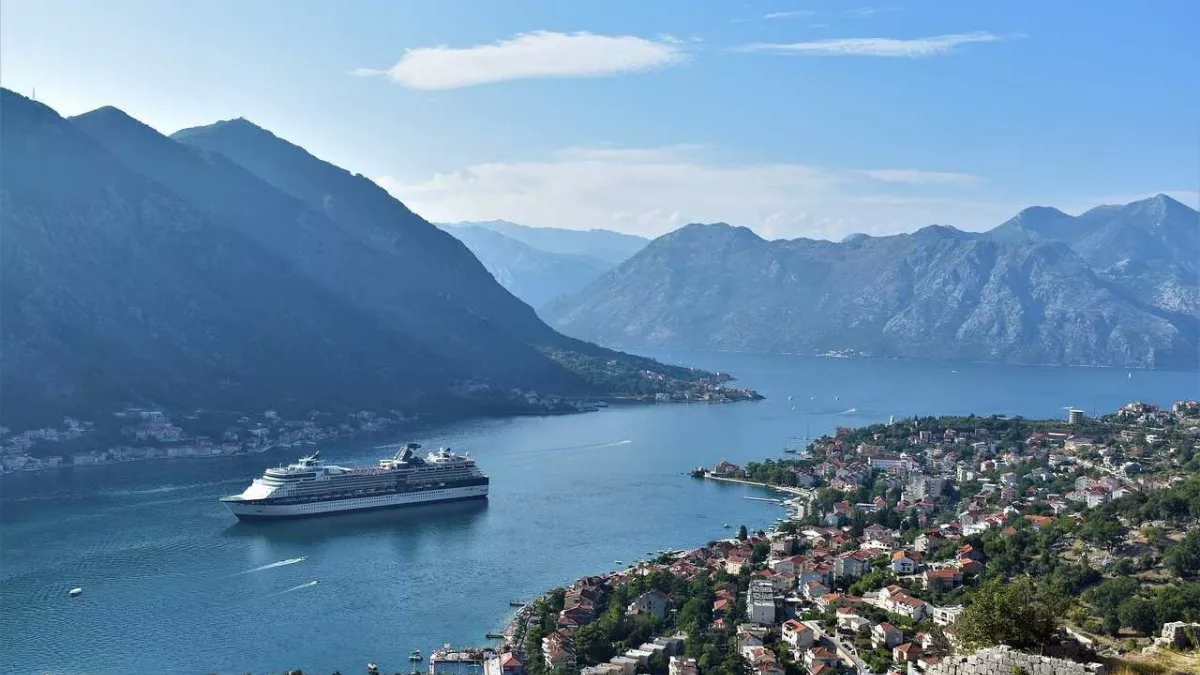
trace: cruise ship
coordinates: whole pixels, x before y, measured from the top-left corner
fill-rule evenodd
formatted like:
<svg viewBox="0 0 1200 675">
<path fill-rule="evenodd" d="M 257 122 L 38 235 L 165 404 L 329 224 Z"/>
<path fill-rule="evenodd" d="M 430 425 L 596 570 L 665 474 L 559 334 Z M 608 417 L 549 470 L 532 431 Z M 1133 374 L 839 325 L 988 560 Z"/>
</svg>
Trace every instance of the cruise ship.
<svg viewBox="0 0 1200 675">
<path fill-rule="evenodd" d="M 324 463 L 318 452 L 285 466 L 269 469 L 240 494 L 220 499 L 240 520 L 261 520 L 302 517 L 440 502 L 487 498 L 489 479 L 478 467 L 469 454 L 457 455 L 445 447 L 420 458 L 418 444 L 410 443 L 403 446 L 393 457 L 380 460 L 377 466 L 348 468 Z"/>
</svg>

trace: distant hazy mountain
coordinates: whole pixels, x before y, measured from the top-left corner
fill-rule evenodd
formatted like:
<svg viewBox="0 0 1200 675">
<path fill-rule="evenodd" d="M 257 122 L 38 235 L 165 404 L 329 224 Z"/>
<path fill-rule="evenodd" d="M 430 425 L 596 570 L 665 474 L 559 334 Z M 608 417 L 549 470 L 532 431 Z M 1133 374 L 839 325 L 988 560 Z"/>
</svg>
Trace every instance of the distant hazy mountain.
<svg viewBox="0 0 1200 675">
<path fill-rule="evenodd" d="M 447 226 L 447 231 L 464 243 L 483 264 L 486 269 L 509 291 L 536 309 L 553 298 L 580 290 L 615 265 L 591 256 L 544 251 L 493 230 L 477 226 Z"/>
<path fill-rule="evenodd" d="M 576 230 L 560 228 L 542 228 L 525 226 L 502 220 L 452 223 L 443 224 L 446 228 L 477 227 L 494 231 L 545 252 L 587 256 L 615 265 L 620 264 L 645 246 L 650 241 L 642 237 L 602 229 Z"/>
<path fill-rule="evenodd" d="M 806 352 L 848 349 L 883 356 L 1144 367 L 1196 367 L 1200 321 L 1195 314 L 1168 309 L 1132 284 L 1116 283 L 1111 266 L 1141 264 L 1142 248 L 1121 249 L 1127 240 L 1103 234 L 1113 250 L 1103 253 L 1077 242 L 1073 244 L 1108 268 L 1098 273 L 1081 254 L 1057 237 L 1097 236 L 1096 211 L 1083 215 L 1084 224 L 1052 210 L 1031 210 L 993 233 L 969 233 L 935 225 L 911 234 L 885 237 L 856 236 L 839 243 L 811 240 L 765 241 L 747 229 L 724 225 L 690 225 L 663 237 L 577 294 L 552 302 L 543 312 L 553 325 L 572 335 L 612 345 L 665 346 L 782 352 Z M 1109 210 L 1123 216 L 1111 230 L 1145 232 L 1147 241 L 1164 228 L 1161 213 L 1189 215 L 1195 229 L 1195 211 L 1160 198 Z M 1183 245 L 1194 240 L 1176 232 L 1163 237 Z M 1156 256 L 1167 254 L 1147 243 Z M 1180 295 L 1195 292 L 1194 283 Z"/>
<path fill-rule="evenodd" d="M 689 372 L 567 338 L 547 327 L 530 308 L 503 289 L 462 243 L 423 220 L 365 178 L 350 174 L 241 119 L 186 131 L 173 141 L 111 107 L 67 121 L 45 105 L 0 89 L 0 287 L 5 295 L 0 306 L 0 423 L 17 427 L 60 422 L 62 414 L 112 420 L 108 413 L 131 404 L 292 412 L 409 409 L 469 412 L 512 409 L 513 390 L 572 395 L 613 392 L 634 384 L 645 394 L 644 368 L 687 379 Z"/>
</svg>

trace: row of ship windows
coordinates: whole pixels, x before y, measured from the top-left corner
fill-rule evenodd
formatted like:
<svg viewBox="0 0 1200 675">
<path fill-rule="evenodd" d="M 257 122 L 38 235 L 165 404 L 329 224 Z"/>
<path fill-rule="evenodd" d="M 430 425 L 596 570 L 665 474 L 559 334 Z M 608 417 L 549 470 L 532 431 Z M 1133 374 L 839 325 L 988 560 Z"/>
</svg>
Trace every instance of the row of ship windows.
<svg viewBox="0 0 1200 675">
<path fill-rule="evenodd" d="M 346 506 L 356 506 L 365 503 L 376 503 L 389 497 L 393 497 L 395 495 L 388 495 L 376 497 L 362 498 L 346 504 Z M 325 506 L 328 502 L 314 502 L 316 503 L 298 505 L 301 510 L 313 510 L 318 507 Z M 448 493 L 447 489 L 422 493 L 429 495 L 444 495 Z"/>
</svg>

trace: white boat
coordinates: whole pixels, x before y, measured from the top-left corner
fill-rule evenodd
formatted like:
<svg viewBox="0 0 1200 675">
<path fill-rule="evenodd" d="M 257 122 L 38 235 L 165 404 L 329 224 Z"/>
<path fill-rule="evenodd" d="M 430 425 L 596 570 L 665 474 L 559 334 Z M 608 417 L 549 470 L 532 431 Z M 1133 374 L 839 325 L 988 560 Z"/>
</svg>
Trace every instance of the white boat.
<svg viewBox="0 0 1200 675">
<path fill-rule="evenodd" d="M 83 593 L 83 589 L 80 587 L 69 589 L 68 594 L 71 597 L 76 597 Z"/>
<path fill-rule="evenodd" d="M 239 495 L 221 497 L 221 501 L 241 520 L 265 520 L 302 517 L 402 506 L 473 499 L 487 499 L 490 478 L 478 469 L 470 454 L 458 455 L 445 448 L 421 458 L 415 454 L 420 445 L 408 443 L 392 457 L 379 460 L 378 465 L 352 468 L 325 464 L 317 452 L 285 467 L 270 468 Z"/>
</svg>

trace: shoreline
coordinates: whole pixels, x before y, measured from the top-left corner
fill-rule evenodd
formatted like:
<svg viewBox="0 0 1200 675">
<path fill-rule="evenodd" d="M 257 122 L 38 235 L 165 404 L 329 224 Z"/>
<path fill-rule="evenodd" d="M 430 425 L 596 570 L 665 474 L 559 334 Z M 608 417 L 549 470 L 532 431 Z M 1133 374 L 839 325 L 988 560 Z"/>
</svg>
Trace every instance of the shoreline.
<svg viewBox="0 0 1200 675">
<path fill-rule="evenodd" d="M 341 436 L 333 436 L 315 441 L 298 441 L 291 444 L 271 443 L 261 448 L 244 449 L 234 452 L 223 452 L 215 445 L 196 453 L 172 456 L 160 455 L 137 457 L 123 457 L 83 463 L 42 464 L 29 468 L 0 470 L 0 480 L 9 475 L 34 474 L 67 469 L 105 467 L 154 461 L 177 460 L 194 460 L 247 457 L 283 449 L 319 448 L 330 443 L 352 442 L 384 437 L 408 429 L 418 432 L 454 424 L 474 421 L 567 416 L 601 412 L 610 407 L 704 404 L 702 405 L 720 405 L 736 403 L 751 403 L 762 399 L 698 400 L 647 400 L 642 398 L 609 396 L 589 398 L 591 404 L 570 410 L 518 411 L 503 413 L 439 417 L 403 421 L 386 428 L 366 430 Z M 166 452 L 173 445 L 145 446 Z M 54 457 L 54 453 L 38 454 L 35 458 Z M 177 447 L 189 445 L 181 442 Z"/>
<path fill-rule="evenodd" d="M 699 474 L 693 473 L 692 476 L 719 482 L 724 482 L 747 485 L 762 488 L 796 496 L 807 496 L 811 493 L 805 488 L 796 488 L 785 486 L 778 486 L 765 483 L 723 476 L 717 476 L 705 471 Z"/>
<path fill-rule="evenodd" d="M 487 630 L 484 634 L 486 640 L 498 643 L 497 652 L 511 651 L 517 654 L 525 661 L 524 636 L 535 605 L 551 596 L 555 590 L 566 586 L 553 586 L 520 606 L 499 634 Z M 745 485 L 791 495 L 790 498 L 778 501 L 766 499 L 787 511 L 789 520 L 797 516 L 793 504 L 795 499 L 811 497 L 805 488 L 795 488 L 741 479 L 710 475 L 706 472 L 699 477 L 719 482 Z M 655 557 L 643 559 L 637 559 L 617 570 L 590 575 L 605 578 L 629 574 L 648 564 L 653 564 Z M 779 527 L 779 518 L 761 529 L 768 531 L 777 531 Z M 685 550 L 661 551 L 660 555 L 668 553 L 680 554 Z M 704 546 L 703 541 L 696 546 Z M 573 582 L 563 582 L 568 585 Z"/>
<path fill-rule="evenodd" d="M 611 347 L 629 353 L 644 355 L 648 352 L 684 351 L 695 353 L 729 354 L 755 356 L 790 357 L 822 359 L 895 361 L 924 363 L 942 365 L 961 365 L 994 366 L 1028 368 L 1071 368 L 1144 372 L 1200 373 L 1200 367 L 1184 367 L 1180 366 L 1154 367 L 1108 364 L 1043 363 L 995 360 L 941 359 L 928 356 L 908 356 L 873 354 L 838 355 L 829 353 L 837 350 L 828 350 L 824 352 L 796 352 L 729 349 L 722 349 L 707 347 L 690 347 L 655 345 L 632 346 L 628 345 L 618 345 Z M 660 356 L 648 356 L 657 360 Z"/>
</svg>

